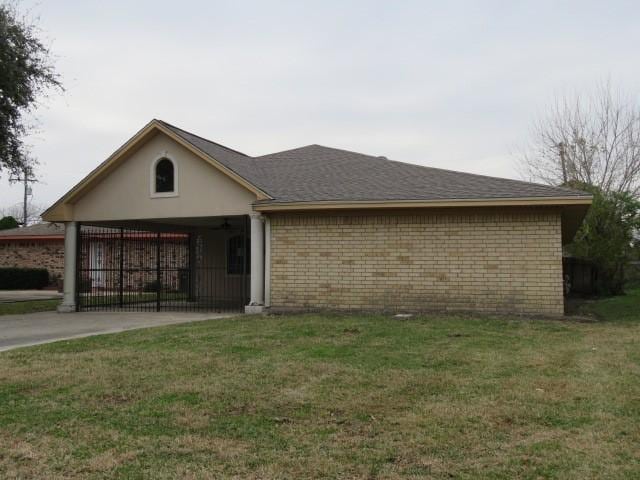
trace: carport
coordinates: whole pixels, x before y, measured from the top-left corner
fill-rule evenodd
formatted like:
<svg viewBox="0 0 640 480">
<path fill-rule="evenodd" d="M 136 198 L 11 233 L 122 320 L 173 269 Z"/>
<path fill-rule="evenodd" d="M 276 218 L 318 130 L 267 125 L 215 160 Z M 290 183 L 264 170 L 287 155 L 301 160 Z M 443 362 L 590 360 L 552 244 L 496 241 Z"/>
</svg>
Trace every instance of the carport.
<svg viewBox="0 0 640 480">
<path fill-rule="evenodd" d="M 135 221 L 80 223 L 77 228 L 76 293 L 75 303 L 77 311 L 104 310 L 143 311 L 192 311 L 201 310 L 223 312 L 241 311 L 249 302 L 250 262 L 249 216 L 244 216 L 167 219 L 155 221 Z"/>
<path fill-rule="evenodd" d="M 115 310 L 148 312 L 169 311 L 238 311 L 261 312 L 265 305 L 265 291 L 270 287 L 264 269 L 269 267 L 264 246 L 270 221 L 253 208 L 256 201 L 270 197 L 238 174 L 220 159 L 244 165 L 249 157 L 241 153 L 153 120 L 66 194 L 42 215 L 45 220 L 65 223 L 65 258 L 64 299 L 59 311 Z"/>
</svg>

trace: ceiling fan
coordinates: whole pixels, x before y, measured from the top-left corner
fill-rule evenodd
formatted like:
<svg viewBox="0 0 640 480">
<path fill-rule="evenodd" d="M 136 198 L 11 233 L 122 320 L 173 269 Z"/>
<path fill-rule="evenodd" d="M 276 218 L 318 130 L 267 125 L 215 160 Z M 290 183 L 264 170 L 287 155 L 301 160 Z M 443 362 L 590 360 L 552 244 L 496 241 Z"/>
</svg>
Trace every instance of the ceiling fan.
<svg viewBox="0 0 640 480">
<path fill-rule="evenodd" d="M 229 223 L 228 218 L 225 217 L 223 220 L 223 223 L 216 227 L 211 227 L 211 230 L 228 230 L 232 228 L 232 225 Z"/>
</svg>

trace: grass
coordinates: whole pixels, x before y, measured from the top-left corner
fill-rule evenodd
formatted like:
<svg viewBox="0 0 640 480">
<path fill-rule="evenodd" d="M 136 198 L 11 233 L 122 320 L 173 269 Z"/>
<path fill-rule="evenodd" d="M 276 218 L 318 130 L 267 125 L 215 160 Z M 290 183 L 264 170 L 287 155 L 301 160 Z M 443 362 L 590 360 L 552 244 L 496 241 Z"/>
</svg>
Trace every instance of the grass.
<svg viewBox="0 0 640 480">
<path fill-rule="evenodd" d="M 626 295 L 593 300 L 587 300 L 581 303 L 577 313 L 582 314 L 591 315 L 600 320 L 614 320 L 618 323 L 625 322 L 630 322 L 635 323 L 640 321 L 640 284 L 634 288 L 628 290 Z"/>
<path fill-rule="evenodd" d="M 118 306 L 120 299 L 119 295 L 106 292 L 95 292 L 91 294 L 82 294 L 80 300 L 82 305 L 86 307 L 101 307 Z M 157 297 L 157 292 L 147 292 L 125 291 L 122 298 L 123 304 L 132 304 L 156 301 Z M 186 301 L 188 297 L 187 293 L 177 292 L 169 292 L 161 291 L 161 301 L 180 300 Z"/>
<path fill-rule="evenodd" d="M 0 478 L 444 478 L 563 478 L 640 478 L 640 289 L 630 295 L 586 304 L 581 313 L 595 315 L 596 321 L 559 321 L 457 316 L 427 316 L 401 320 L 385 316 L 308 315 L 234 318 L 87 338 L 0 353 Z"/>
<path fill-rule="evenodd" d="M 59 298 L 58 299 L 46 300 L 24 301 L 8 303 L 0 303 L 0 315 L 33 313 L 38 312 L 55 310 L 60 302 Z"/>
</svg>

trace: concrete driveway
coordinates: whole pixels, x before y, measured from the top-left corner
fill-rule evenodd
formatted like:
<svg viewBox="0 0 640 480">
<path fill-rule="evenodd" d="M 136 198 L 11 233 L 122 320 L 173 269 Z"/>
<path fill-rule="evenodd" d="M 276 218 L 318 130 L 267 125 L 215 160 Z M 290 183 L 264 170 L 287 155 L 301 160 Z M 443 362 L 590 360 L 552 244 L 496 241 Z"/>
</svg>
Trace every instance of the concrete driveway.
<svg viewBox="0 0 640 480">
<path fill-rule="evenodd" d="M 230 317 L 239 314 L 193 313 L 182 313 L 168 312 L 150 313 L 108 312 L 90 312 L 63 314 L 55 312 L 40 312 L 38 313 L 0 316 L 0 351 L 63 340 L 151 327 Z"/>
</svg>

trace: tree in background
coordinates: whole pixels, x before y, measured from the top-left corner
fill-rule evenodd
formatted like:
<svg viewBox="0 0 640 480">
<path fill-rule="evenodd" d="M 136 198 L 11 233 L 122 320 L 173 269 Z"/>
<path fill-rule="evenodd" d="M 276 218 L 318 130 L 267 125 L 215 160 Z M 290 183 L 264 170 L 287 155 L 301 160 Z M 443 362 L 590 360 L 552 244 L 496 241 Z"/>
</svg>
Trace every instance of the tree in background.
<svg viewBox="0 0 640 480">
<path fill-rule="evenodd" d="M 633 97 L 612 88 L 610 82 L 599 84 L 592 95 L 578 95 L 556 98 L 547 115 L 534 122 L 531 138 L 531 142 L 521 160 L 521 168 L 525 177 L 553 185 L 559 185 L 575 182 L 597 187 L 605 194 L 612 192 L 627 192 L 635 198 L 640 197 L 640 107 Z"/>
<path fill-rule="evenodd" d="M 633 257 L 634 236 L 640 228 L 640 111 L 637 101 L 611 87 L 610 83 L 601 83 L 592 95 L 556 98 L 547 115 L 534 123 L 529 147 L 521 159 L 521 166 L 525 177 L 553 185 L 563 185 L 590 192 L 594 196 L 592 205 L 572 244 L 567 249 L 568 253 L 592 262 L 599 271 L 597 290 L 599 294 L 618 294 L 623 292 L 625 267 Z"/>
<path fill-rule="evenodd" d="M 598 269 L 598 281 L 595 287 L 598 294 L 607 295 L 614 295 L 623 293 L 625 280 L 625 268 L 634 257 L 636 244 L 635 234 L 640 228 L 640 202 L 627 192 L 612 192 L 606 193 L 595 186 L 574 183 L 569 185 L 590 192 L 593 196 L 593 203 L 587 215 L 572 244 L 567 247 L 568 252 L 577 257 L 589 259 Z"/>
<path fill-rule="evenodd" d="M 42 204 L 30 201 L 27 203 L 27 215 L 25 227 L 41 221 L 41 213 L 46 210 L 46 206 Z M 0 208 L 0 216 L 9 216 L 19 220 L 19 224 L 22 224 L 24 215 L 22 202 L 5 208 Z"/>
<path fill-rule="evenodd" d="M 20 227 L 17 221 L 14 217 L 10 216 L 5 216 L 1 218 L 0 219 L 0 230 L 3 230 L 16 228 Z"/>
<path fill-rule="evenodd" d="M 5 170 L 12 174 L 24 172 L 26 168 L 32 169 L 32 165 L 25 165 L 26 153 L 24 138 L 31 128 L 25 120 L 25 116 L 33 111 L 37 104 L 38 99 L 45 95 L 49 88 L 62 89 L 59 77 L 53 68 L 50 51 L 39 39 L 37 28 L 18 14 L 13 4 L 2 3 L 0 7 L 0 171 Z"/>
</svg>

